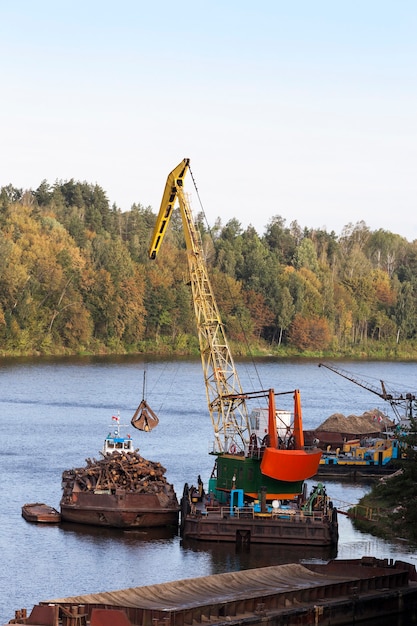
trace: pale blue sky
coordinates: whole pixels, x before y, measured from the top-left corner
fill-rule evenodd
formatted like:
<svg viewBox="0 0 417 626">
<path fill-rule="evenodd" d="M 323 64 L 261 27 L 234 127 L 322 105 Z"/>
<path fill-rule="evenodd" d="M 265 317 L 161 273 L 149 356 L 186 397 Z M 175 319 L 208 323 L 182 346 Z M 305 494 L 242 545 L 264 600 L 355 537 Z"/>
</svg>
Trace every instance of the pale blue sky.
<svg viewBox="0 0 417 626">
<path fill-rule="evenodd" d="M 411 241 L 417 238 L 417 2 L 398 0 L 291 0 L 170 1 L 43 0 L 0 0 L 1 112 L 0 184 L 36 189 L 44 178 L 50 183 L 71 178 L 100 185 L 123 211 L 136 202 L 158 210 L 167 175 L 183 158 L 188 156 L 210 226 L 219 216 L 224 224 L 235 216 L 245 229 L 251 223 L 260 235 L 275 214 L 306 227 L 322 227 L 339 235 L 346 224 L 364 220 L 372 230 L 382 228 L 402 235 Z"/>
</svg>

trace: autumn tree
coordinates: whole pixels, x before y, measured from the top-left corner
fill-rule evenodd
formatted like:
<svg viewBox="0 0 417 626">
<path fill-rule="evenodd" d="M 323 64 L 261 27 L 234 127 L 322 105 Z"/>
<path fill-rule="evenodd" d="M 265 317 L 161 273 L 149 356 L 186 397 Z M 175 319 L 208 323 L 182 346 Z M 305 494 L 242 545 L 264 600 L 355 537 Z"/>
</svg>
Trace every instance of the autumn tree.
<svg viewBox="0 0 417 626">
<path fill-rule="evenodd" d="M 295 317 L 291 325 L 289 333 L 289 339 L 291 343 L 300 350 L 304 351 L 311 350 L 317 350 L 322 351 L 328 348 L 331 340 L 331 336 L 327 321 L 323 318 L 317 317 L 304 317 L 298 313 Z"/>
<path fill-rule="evenodd" d="M 253 322 L 253 331 L 257 339 L 260 339 L 265 328 L 272 326 L 275 317 L 273 312 L 266 303 L 263 295 L 253 290 L 245 291 L 245 302 L 251 318 Z"/>
</svg>

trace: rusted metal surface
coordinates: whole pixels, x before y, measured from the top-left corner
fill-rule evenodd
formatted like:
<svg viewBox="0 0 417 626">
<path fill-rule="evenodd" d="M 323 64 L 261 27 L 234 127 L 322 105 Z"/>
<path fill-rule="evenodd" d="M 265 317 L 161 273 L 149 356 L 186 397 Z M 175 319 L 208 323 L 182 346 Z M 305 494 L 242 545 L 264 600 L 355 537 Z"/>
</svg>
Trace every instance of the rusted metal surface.
<svg viewBox="0 0 417 626">
<path fill-rule="evenodd" d="M 25 520 L 29 522 L 38 523 L 53 523 L 55 524 L 61 522 L 61 516 L 59 512 L 54 508 L 46 504 L 42 503 L 28 503 L 22 506 L 22 515 Z"/>
<path fill-rule="evenodd" d="M 63 493 L 60 504 L 62 521 L 94 525 L 125 528 L 132 527 L 148 527 L 178 524 L 179 506 L 173 486 L 167 482 L 164 475 L 166 470 L 161 464 L 149 461 L 140 456 L 138 451 L 121 454 L 108 454 L 100 460 L 87 459 L 86 467 L 64 471 L 62 478 Z"/>
<path fill-rule="evenodd" d="M 62 520 L 66 522 L 121 528 L 158 527 L 178 524 L 179 508 L 175 501 L 163 492 L 155 493 L 130 493 L 123 490 L 116 490 L 115 493 L 88 493 L 82 492 L 74 493 L 70 501 L 61 502 L 61 512 Z"/>
<path fill-rule="evenodd" d="M 87 626 L 87 621 L 88 613 L 84 606 L 80 605 L 73 605 L 67 606 L 52 604 L 47 605 L 43 604 L 39 604 L 34 606 L 29 615 L 27 615 L 27 610 L 25 609 L 15 611 L 15 618 L 10 620 L 9 624 L 25 624 L 28 626 Z"/>
<path fill-rule="evenodd" d="M 265 488 L 261 493 L 260 503 L 245 501 L 243 489 L 232 489 L 227 504 L 221 504 L 213 495 L 212 491 L 208 497 L 194 497 L 198 491 L 192 485 L 190 489 L 186 483 L 181 501 L 181 521 L 180 528 L 183 539 L 190 540 L 224 542 L 234 543 L 238 545 L 263 544 L 268 545 L 299 545 L 313 547 L 335 547 L 338 542 L 338 514 L 323 485 L 319 483 L 313 487 L 308 497 L 304 494 L 296 500 L 267 502 Z"/>
<path fill-rule="evenodd" d="M 158 425 L 159 419 L 146 401 L 147 400 L 143 399 L 136 410 L 131 420 L 132 426 L 142 431 L 146 432 L 150 431 Z"/>
<path fill-rule="evenodd" d="M 183 538 L 205 541 L 232 542 L 239 544 L 275 544 L 319 546 L 331 546 L 337 544 L 338 535 L 337 512 L 335 508 L 329 515 L 325 515 L 321 512 L 315 512 L 310 515 L 305 514 L 301 511 L 286 511 L 274 513 L 254 513 L 252 508 L 247 507 L 237 514 L 230 515 L 230 507 L 219 507 L 212 510 L 208 509 L 204 516 L 197 510 L 194 514 L 190 513 L 185 517 L 183 532 Z"/>
<path fill-rule="evenodd" d="M 256 625 L 267 622 L 272 625 L 319 624 L 345 625 L 354 623 L 358 620 L 381 616 L 407 614 L 417 609 L 417 578 L 414 566 L 408 563 L 366 557 L 356 560 L 331 561 L 326 564 L 293 564 L 267 567 L 140 587 L 49 600 L 39 603 L 43 605 L 57 605 L 71 611 L 73 607 L 83 607 L 83 612 L 90 616 L 93 608 L 123 609 L 134 626 L 186 626 L 208 622 L 212 624 L 233 623 Z"/>
</svg>

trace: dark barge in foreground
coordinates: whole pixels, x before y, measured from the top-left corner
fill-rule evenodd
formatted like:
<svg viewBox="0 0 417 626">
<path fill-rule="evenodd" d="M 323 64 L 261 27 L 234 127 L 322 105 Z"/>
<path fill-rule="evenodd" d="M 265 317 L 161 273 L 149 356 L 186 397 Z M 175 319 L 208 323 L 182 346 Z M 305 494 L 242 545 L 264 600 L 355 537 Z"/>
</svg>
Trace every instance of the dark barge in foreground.
<svg viewBox="0 0 417 626">
<path fill-rule="evenodd" d="M 47 600 L 34 607 L 32 612 L 41 617 L 43 611 L 55 617 L 54 625 L 69 626 L 75 622 L 81 626 L 99 624 L 142 626 L 154 626 L 162 622 L 166 626 L 188 626 L 209 623 L 213 625 L 226 623 L 253 626 L 267 623 L 273 626 L 309 624 L 338 626 L 349 625 L 366 619 L 405 616 L 410 620 L 417 610 L 417 575 L 413 565 L 399 561 L 365 557 L 355 560 L 334 560 L 324 564 L 292 564 L 273 566 L 120 590 Z M 21 611 L 16 611 L 16 618 L 9 623 L 35 623 L 21 618 Z M 48 622 L 36 621 L 41 626 Z M 101 620 L 96 622 L 97 611 Z"/>
</svg>

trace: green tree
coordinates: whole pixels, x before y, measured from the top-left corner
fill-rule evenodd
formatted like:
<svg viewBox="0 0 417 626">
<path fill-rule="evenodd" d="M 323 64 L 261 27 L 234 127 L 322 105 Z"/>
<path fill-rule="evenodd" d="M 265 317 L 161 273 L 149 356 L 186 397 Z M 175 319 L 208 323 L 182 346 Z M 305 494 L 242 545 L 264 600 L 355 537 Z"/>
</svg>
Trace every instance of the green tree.
<svg viewBox="0 0 417 626">
<path fill-rule="evenodd" d="M 370 258 L 374 260 L 377 268 L 383 270 L 392 278 L 395 271 L 404 258 L 406 253 L 407 243 L 405 239 L 398 235 L 389 232 L 379 228 L 378 230 L 371 233 L 366 247 Z"/>
<path fill-rule="evenodd" d="M 297 248 L 294 257 L 294 266 L 298 269 L 304 268 L 309 270 L 314 273 L 317 273 L 319 269 L 316 250 L 312 240 L 308 238 L 304 238 L 300 244 Z"/>
<path fill-rule="evenodd" d="M 295 311 L 293 300 L 288 287 L 284 286 L 282 289 L 280 307 L 277 320 L 279 329 L 279 333 L 278 344 L 280 347 L 282 340 L 283 334 L 289 327 L 293 319 Z"/>
<path fill-rule="evenodd" d="M 291 264 L 293 259 L 297 244 L 297 242 L 293 234 L 290 229 L 286 227 L 286 220 L 278 215 L 272 218 L 268 223 L 264 237 L 267 246 L 272 253 L 277 256 L 280 263 Z"/>
<path fill-rule="evenodd" d="M 413 285 L 409 282 L 405 282 L 401 284 L 395 308 L 395 319 L 397 328 L 396 339 L 397 345 L 399 342 L 401 334 L 406 338 L 412 337 L 416 330 L 416 312 L 417 314 L 416 300 Z"/>
</svg>

